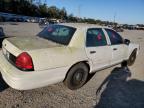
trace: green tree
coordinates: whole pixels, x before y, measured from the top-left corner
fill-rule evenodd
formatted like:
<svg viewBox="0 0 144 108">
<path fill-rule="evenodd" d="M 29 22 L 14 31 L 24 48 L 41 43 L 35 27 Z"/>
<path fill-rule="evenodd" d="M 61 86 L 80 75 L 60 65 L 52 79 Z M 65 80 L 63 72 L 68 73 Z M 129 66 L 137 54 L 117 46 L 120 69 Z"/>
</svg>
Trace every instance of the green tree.
<svg viewBox="0 0 144 108">
<path fill-rule="evenodd" d="M 60 17 L 61 19 L 66 20 L 67 18 L 67 12 L 65 8 L 64 7 L 59 11 Z"/>
<path fill-rule="evenodd" d="M 68 15 L 68 21 L 71 22 L 77 22 L 78 20 L 78 18 L 76 16 L 75 18 L 73 14 L 69 14 L 71 15 Z"/>
<path fill-rule="evenodd" d="M 39 5 L 39 11 L 42 17 L 48 17 L 48 8 L 46 4 L 41 4 L 43 5 Z"/>
<path fill-rule="evenodd" d="M 60 18 L 59 14 L 59 10 L 56 6 L 52 6 L 48 8 L 49 17 L 52 18 Z"/>
</svg>

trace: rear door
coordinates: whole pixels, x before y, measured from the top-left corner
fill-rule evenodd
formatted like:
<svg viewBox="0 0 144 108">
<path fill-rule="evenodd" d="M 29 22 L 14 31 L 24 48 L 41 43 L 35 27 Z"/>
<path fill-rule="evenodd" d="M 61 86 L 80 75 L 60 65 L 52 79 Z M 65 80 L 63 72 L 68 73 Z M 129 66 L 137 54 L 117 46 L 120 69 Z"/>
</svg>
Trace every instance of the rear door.
<svg viewBox="0 0 144 108">
<path fill-rule="evenodd" d="M 111 64 L 115 64 L 119 63 L 123 61 L 127 52 L 126 53 L 127 49 L 127 46 L 124 44 L 123 39 L 118 33 L 113 30 L 109 29 L 105 29 L 105 31 L 106 31 L 109 38 L 111 44 L 110 45 L 112 52 L 112 57 Z"/>
<path fill-rule="evenodd" d="M 88 58 L 92 61 L 93 65 L 93 70 L 97 70 L 105 67 L 109 65 L 110 65 L 110 63 L 112 56 L 111 48 L 108 46 L 107 41 L 107 40 L 103 31 L 101 28 L 90 28 L 87 30 L 86 39 L 86 51 Z"/>
</svg>

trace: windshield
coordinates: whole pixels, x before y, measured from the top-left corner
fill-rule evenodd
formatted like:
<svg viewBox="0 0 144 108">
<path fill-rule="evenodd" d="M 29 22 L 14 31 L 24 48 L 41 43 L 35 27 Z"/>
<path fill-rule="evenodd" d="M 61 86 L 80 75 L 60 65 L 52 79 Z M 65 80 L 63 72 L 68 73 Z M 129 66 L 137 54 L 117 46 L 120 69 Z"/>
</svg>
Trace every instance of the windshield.
<svg viewBox="0 0 144 108">
<path fill-rule="evenodd" d="M 55 42 L 61 44 L 68 45 L 72 37 L 76 30 L 76 28 L 66 26 L 62 25 L 49 25 L 45 28 L 44 29 L 44 30 L 39 33 L 38 36 L 42 38 L 44 38 Z"/>
</svg>

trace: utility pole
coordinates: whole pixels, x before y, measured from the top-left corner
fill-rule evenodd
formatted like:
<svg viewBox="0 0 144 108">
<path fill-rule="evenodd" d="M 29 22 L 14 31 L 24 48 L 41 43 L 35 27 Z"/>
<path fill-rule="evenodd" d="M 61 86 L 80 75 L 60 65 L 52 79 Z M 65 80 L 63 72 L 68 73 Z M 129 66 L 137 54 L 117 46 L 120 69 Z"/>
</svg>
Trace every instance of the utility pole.
<svg viewBox="0 0 144 108">
<path fill-rule="evenodd" d="M 116 17 L 117 13 L 115 11 L 114 16 L 114 27 L 116 27 L 115 22 L 116 24 Z"/>
<path fill-rule="evenodd" d="M 39 0 L 38 3 L 38 5 L 41 5 L 41 0 Z"/>
<path fill-rule="evenodd" d="M 81 5 L 79 5 L 78 8 L 78 18 L 81 18 Z"/>
<path fill-rule="evenodd" d="M 45 4 L 47 4 L 47 0 L 45 0 L 44 3 Z"/>
</svg>

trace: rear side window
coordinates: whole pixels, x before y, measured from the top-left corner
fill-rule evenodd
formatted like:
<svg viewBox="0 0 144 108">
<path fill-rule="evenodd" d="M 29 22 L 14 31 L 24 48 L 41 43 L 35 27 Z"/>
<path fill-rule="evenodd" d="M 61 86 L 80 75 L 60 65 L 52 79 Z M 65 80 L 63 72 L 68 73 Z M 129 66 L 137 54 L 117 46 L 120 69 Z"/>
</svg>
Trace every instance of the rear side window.
<svg viewBox="0 0 144 108">
<path fill-rule="evenodd" d="M 104 34 L 102 30 L 103 29 L 97 28 L 91 28 L 87 30 L 86 42 L 86 46 L 89 47 L 103 46 L 107 45 L 107 42 Z"/>
<path fill-rule="evenodd" d="M 123 38 L 116 32 L 110 29 L 105 29 L 110 39 L 112 45 L 123 44 Z"/>
</svg>

